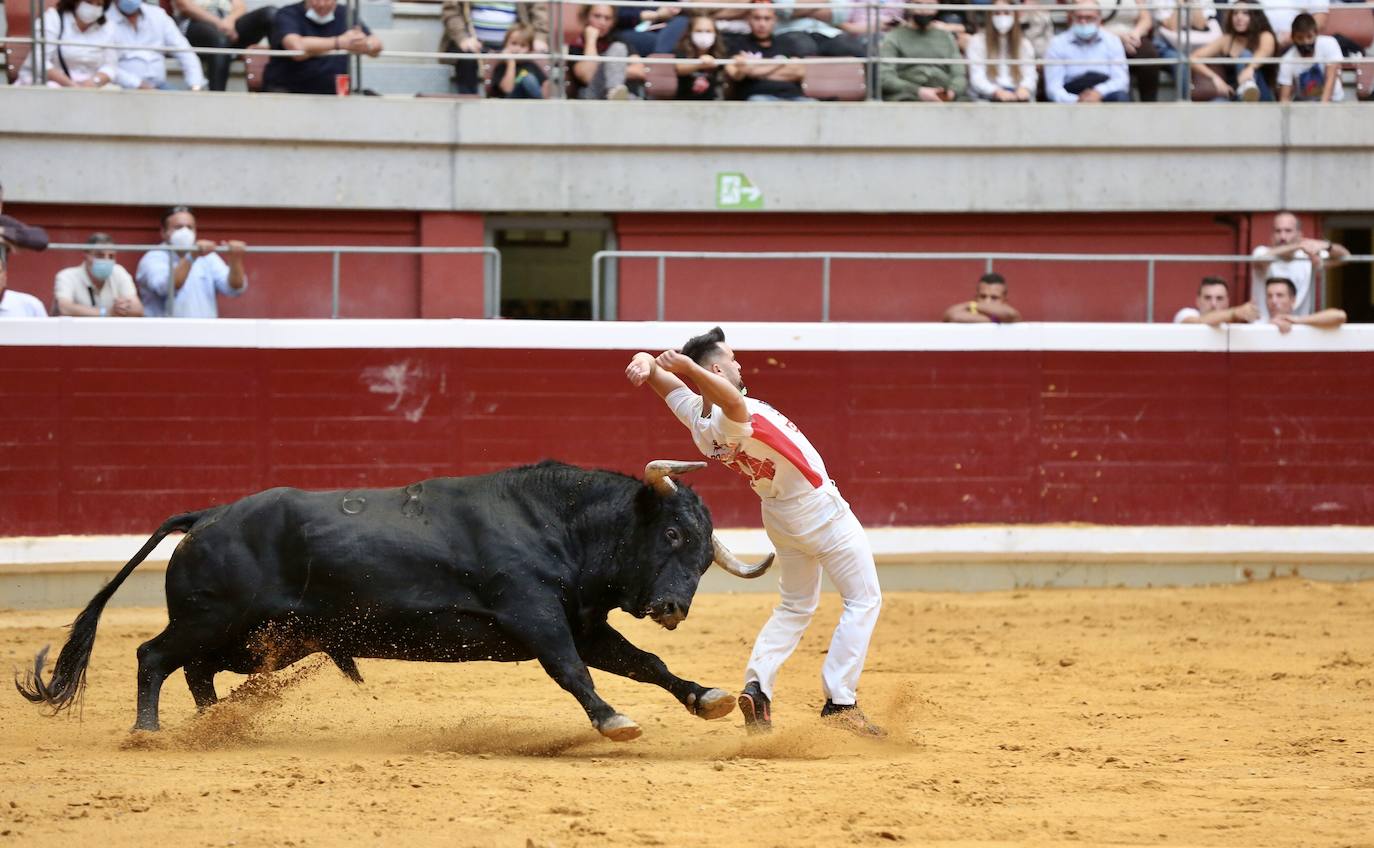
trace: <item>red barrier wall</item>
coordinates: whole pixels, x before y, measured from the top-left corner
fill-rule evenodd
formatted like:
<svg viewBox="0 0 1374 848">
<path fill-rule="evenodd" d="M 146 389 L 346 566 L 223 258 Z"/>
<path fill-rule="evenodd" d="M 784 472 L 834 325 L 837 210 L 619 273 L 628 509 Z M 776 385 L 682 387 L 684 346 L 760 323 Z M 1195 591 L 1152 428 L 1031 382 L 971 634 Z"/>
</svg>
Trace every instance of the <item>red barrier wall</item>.
<svg viewBox="0 0 1374 848">
<path fill-rule="evenodd" d="M 750 352 L 741 356 L 752 389 L 787 413 L 817 445 L 847 498 L 868 526 L 996 522 L 1096 522 L 1112 524 L 1374 524 L 1374 352 L 1266 353 L 903 352 Z M 229 500 L 271 485 L 334 488 L 403 484 L 426 476 L 478 473 L 548 457 L 635 473 L 652 457 L 695 458 L 688 436 L 648 390 L 632 390 L 621 376 L 628 352 L 574 350 L 298 350 L 10 346 L 0 364 L 0 536 L 148 532 L 169 514 Z M 757 526 L 757 500 L 733 474 L 715 465 L 693 479 L 721 526 Z"/>
</svg>

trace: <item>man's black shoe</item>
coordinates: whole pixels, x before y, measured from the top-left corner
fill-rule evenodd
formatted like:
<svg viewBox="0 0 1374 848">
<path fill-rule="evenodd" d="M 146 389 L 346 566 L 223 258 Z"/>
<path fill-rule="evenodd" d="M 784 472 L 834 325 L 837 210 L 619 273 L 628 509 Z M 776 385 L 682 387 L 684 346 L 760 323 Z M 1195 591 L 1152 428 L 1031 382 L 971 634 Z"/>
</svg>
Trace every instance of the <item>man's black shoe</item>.
<svg viewBox="0 0 1374 848">
<path fill-rule="evenodd" d="M 838 705 L 827 699 L 821 713 L 822 719 L 833 726 L 847 730 L 856 735 L 875 738 L 881 738 L 887 736 L 887 731 L 869 721 L 857 705 Z"/>
<path fill-rule="evenodd" d="M 751 681 L 743 689 L 738 699 L 738 705 L 744 717 L 746 731 L 751 734 L 767 733 L 772 730 L 771 717 L 771 703 L 769 698 L 763 693 L 759 684 L 755 681 Z"/>
</svg>

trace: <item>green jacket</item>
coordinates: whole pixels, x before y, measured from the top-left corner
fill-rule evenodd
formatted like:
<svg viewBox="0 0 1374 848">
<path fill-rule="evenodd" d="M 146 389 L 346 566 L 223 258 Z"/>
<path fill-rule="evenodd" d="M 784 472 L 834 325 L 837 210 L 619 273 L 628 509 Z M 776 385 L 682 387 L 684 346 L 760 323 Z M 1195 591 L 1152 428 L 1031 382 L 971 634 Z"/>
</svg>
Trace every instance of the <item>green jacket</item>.
<svg viewBox="0 0 1374 848">
<path fill-rule="evenodd" d="M 884 64 L 881 68 L 881 90 L 885 99 L 916 99 L 916 89 L 923 86 L 952 89 L 960 100 L 966 98 L 967 80 L 966 66 L 959 64 L 902 65 Z M 880 55 L 885 58 L 914 58 L 962 59 L 954 36 L 947 31 L 935 28 L 920 30 L 908 25 L 904 25 L 888 32 L 880 44 Z"/>
</svg>

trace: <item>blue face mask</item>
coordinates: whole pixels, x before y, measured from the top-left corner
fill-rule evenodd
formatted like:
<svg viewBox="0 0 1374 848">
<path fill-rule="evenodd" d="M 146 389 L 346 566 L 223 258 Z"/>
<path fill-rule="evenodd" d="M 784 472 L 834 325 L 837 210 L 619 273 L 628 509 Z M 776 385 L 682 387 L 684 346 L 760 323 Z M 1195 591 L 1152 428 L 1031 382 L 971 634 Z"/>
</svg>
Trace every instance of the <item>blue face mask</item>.
<svg viewBox="0 0 1374 848">
<path fill-rule="evenodd" d="M 93 259 L 91 263 L 89 271 L 92 278 L 99 281 L 104 281 L 110 276 L 115 265 L 115 261 L 111 259 Z"/>
<path fill-rule="evenodd" d="M 140 10 L 142 4 L 142 0 L 116 0 L 117 7 L 122 14 L 126 16 L 130 16 L 136 13 Z"/>
<path fill-rule="evenodd" d="M 1075 23 L 1072 27 L 1072 31 L 1076 39 L 1083 41 L 1090 41 L 1097 37 L 1099 28 L 1098 23 Z"/>
</svg>

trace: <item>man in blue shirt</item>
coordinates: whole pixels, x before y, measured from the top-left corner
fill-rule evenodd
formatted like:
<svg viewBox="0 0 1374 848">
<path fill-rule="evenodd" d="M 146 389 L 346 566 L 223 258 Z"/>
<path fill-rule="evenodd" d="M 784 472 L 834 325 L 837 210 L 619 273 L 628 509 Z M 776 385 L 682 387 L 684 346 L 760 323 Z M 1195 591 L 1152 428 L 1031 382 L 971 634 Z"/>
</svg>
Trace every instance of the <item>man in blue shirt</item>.
<svg viewBox="0 0 1374 848">
<path fill-rule="evenodd" d="M 277 9 L 269 45 L 275 50 L 303 50 L 304 56 L 272 56 L 263 75 L 265 90 L 274 92 L 336 94 L 336 76 L 349 74 L 349 53 L 376 56 L 382 52 L 382 42 L 361 22 L 349 29 L 347 6 L 334 0 L 303 0 Z"/>
<path fill-rule="evenodd" d="M 170 317 L 193 318 L 218 318 L 217 295 L 237 297 L 246 291 L 248 281 L 244 269 L 245 243 L 233 239 L 226 242 L 228 262 L 215 252 L 216 245 L 210 239 L 197 239 L 195 217 L 188 207 L 178 206 L 167 211 L 162 218 L 163 242 L 169 249 L 151 251 L 142 257 L 136 271 L 135 278 L 147 317 L 168 317 L 167 302 L 169 289 L 175 289 Z"/>
<path fill-rule="evenodd" d="M 1070 14 L 1070 29 L 1054 37 L 1046 53 L 1045 78 L 1046 93 L 1051 101 L 1061 103 L 1130 102 L 1129 76 L 1124 47 L 1119 37 L 1101 27 L 1101 13 L 1096 5 L 1082 5 L 1074 8 Z M 1055 64 L 1067 60 L 1072 64 Z"/>
</svg>

